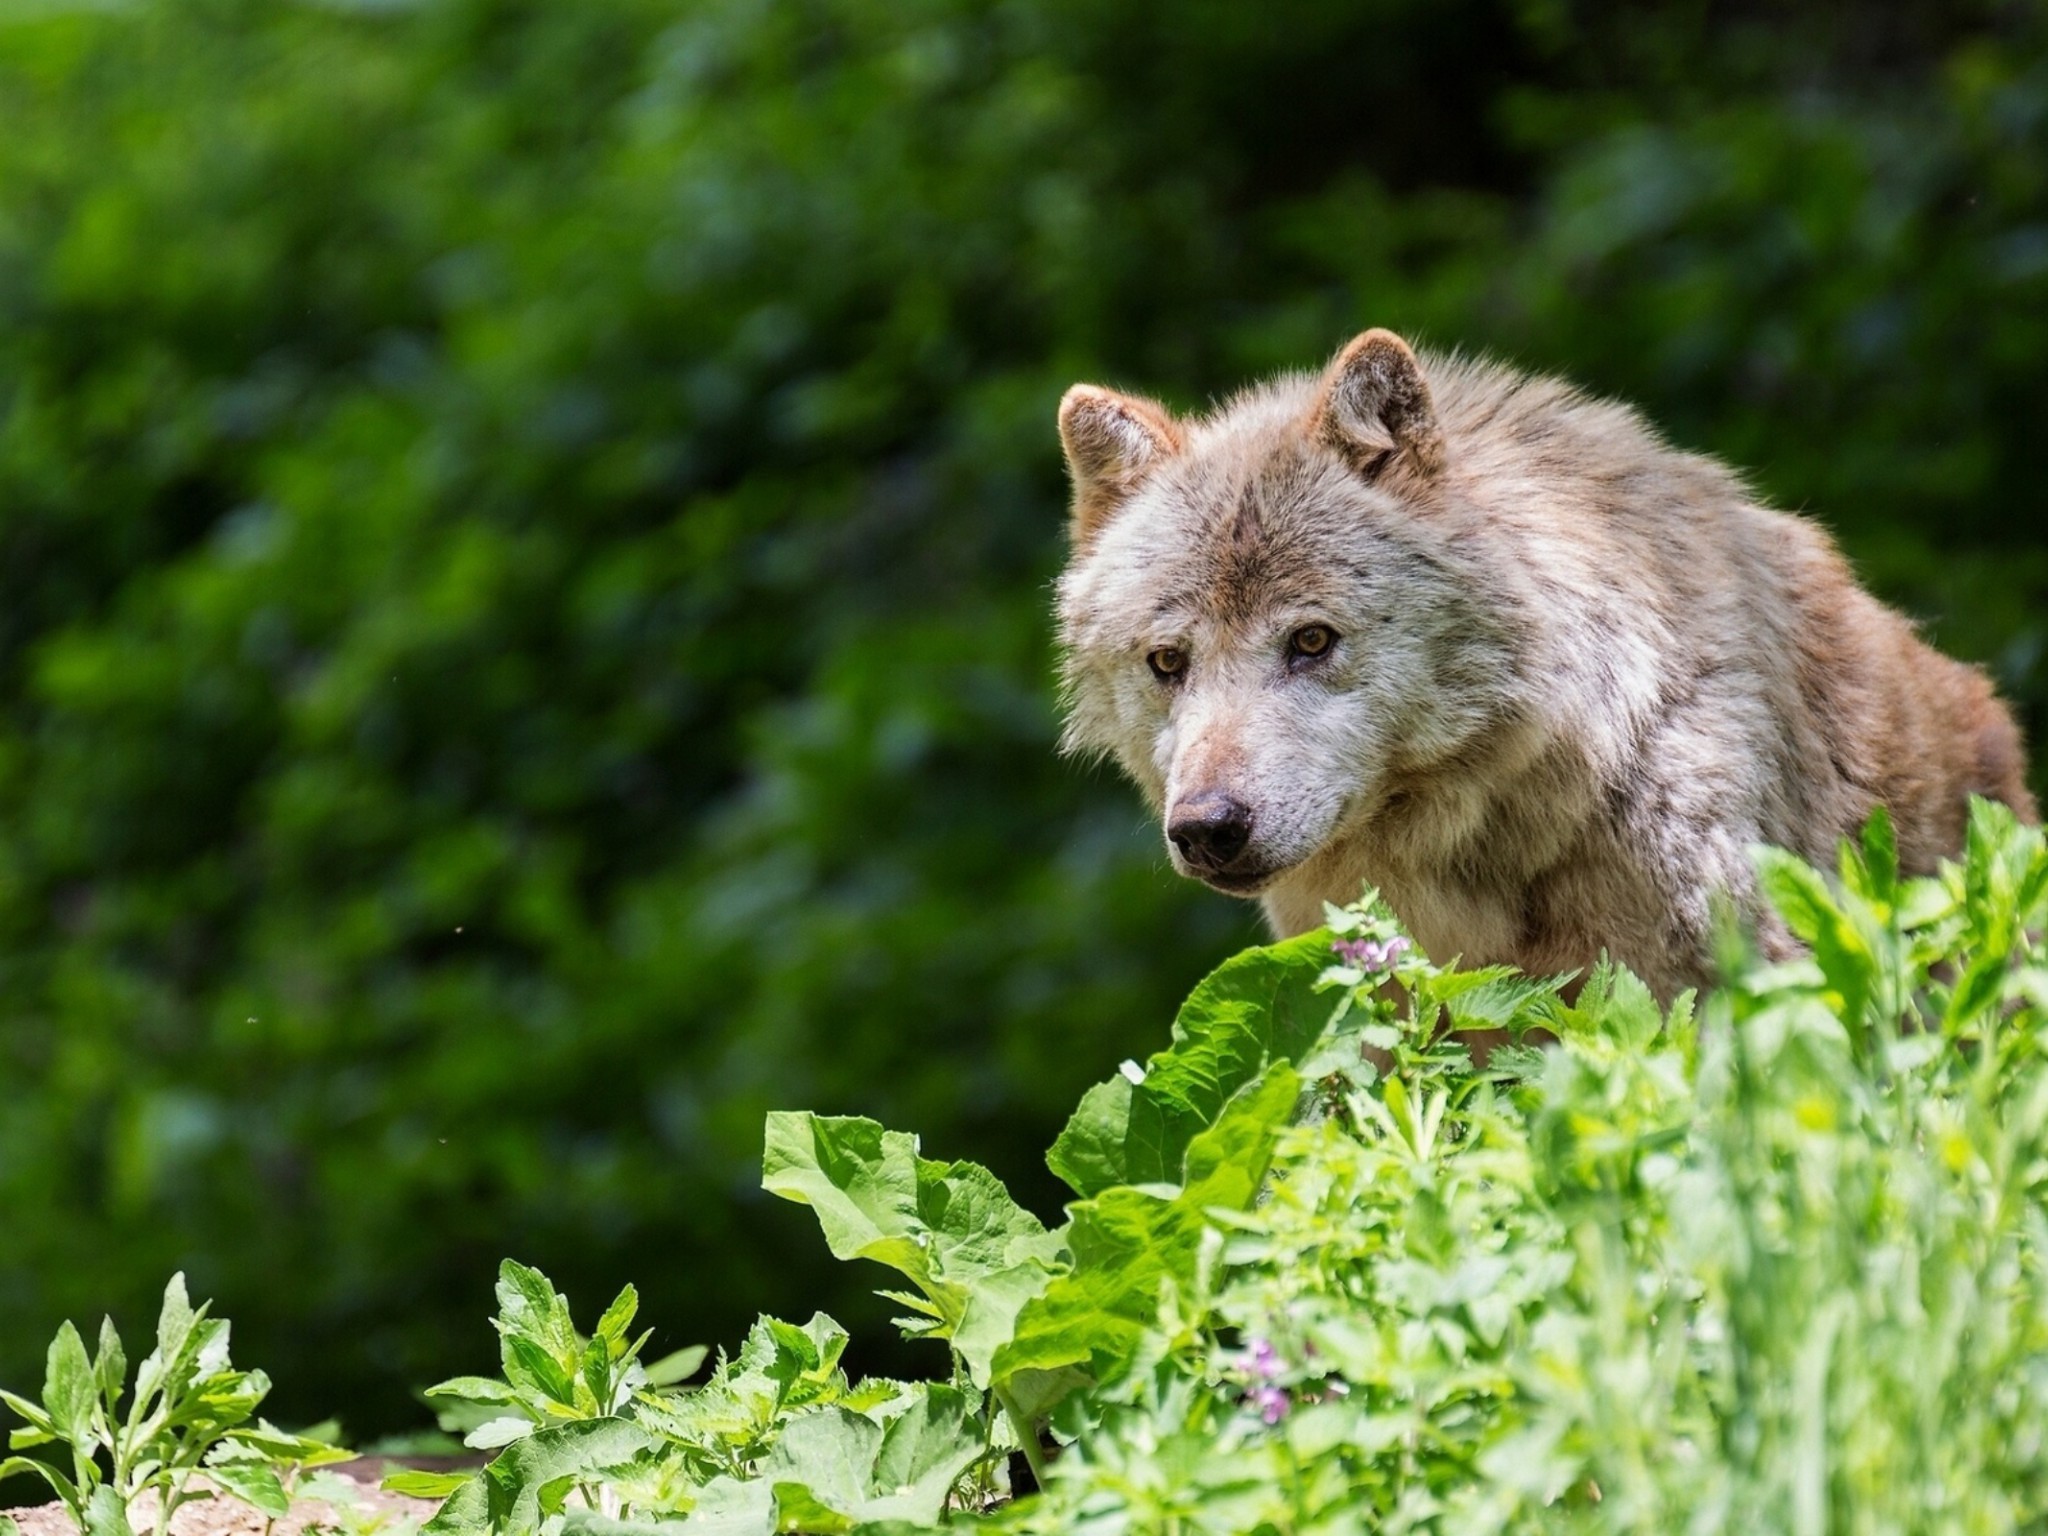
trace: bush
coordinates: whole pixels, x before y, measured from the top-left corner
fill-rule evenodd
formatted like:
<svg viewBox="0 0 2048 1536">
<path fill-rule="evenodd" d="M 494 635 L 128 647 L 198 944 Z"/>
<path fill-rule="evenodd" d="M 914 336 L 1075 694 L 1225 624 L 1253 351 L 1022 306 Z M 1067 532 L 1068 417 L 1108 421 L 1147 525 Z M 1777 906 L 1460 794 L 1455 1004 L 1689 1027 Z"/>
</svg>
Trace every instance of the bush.
<svg viewBox="0 0 2048 1536">
<path fill-rule="evenodd" d="M 24 1378 L 60 1315 L 146 1306 L 165 1272 L 187 1269 L 285 1383 L 275 1411 L 390 1428 L 414 1417 L 407 1391 L 462 1367 L 488 1259 L 516 1248 L 580 1293 L 640 1273 L 652 1308 L 711 1338 L 808 1296 L 799 1230 L 748 1191 L 762 1113 L 781 1103 L 876 1116 L 982 1152 L 1034 1204 L 1054 1194 L 1033 1156 L 1079 1089 L 1251 926 L 1240 910 L 1173 886 L 1127 792 L 1056 765 L 1044 604 L 1061 537 L 1051 403 L 1075 376 L 1119 379 L 1188 403 L 1271 367 L 1311 364 L 1367 322 L 1506 353 L 1637 399 L 1682 439 L 1756 467 L 1768 493 L 1834 521 L 1871 578 L 1961 653 L 1995 662 L 2042 734 L 2047 564 L 2035 525 L 2034 426 L 2043 392 L 2043 21 L 2033 9 L 1874 5 L 1762 25 L 1656 4 L 1614 21 L 1566 7 L 1390 0 L 1359 6 L 837 0 L 263 5 L 175 0 L 148 8 L 37 4 L 0 20 L 0 1137 L 0 1378 Z M 877 1319 L 851 1289 L 822 1298 L 857 1324 Z"/>
<path fill-rule="evenodd" d="M 1237 957 L 1201 984 L 1180 1013 L 1172 1046 L 1088 1093 L 1048 1158 L 1079 1197 L 1049 1232 L 977 1164 L 935 1162 L 873 1121 L 781 1113 L 769 1121 L 764 1186 L 815 1209 L 832 1252 L 897 1271 L 906 1333 L 949 1346 L 950 1382 L 852 1381 L 839 1366 L 847 1334 L 822 1314 L 801 1327 L 765 1317 L 701 1387 L 666 1390 L 635 1362 L 629 1292 L 585 1339 L 544 1277 L 508 1263 L 500 1280 L 504 1380 L 446 1384 L 476 1447 L 509 1445 L 483 1473 L 407 1483 L 451 1494 L 426 1536 L 526 1536 L 551 1521 L 580 1536 L 922 1530 L 971 1524 L 1018 1532 L 2021 1530 L 2048 1517 L 2048 1019 L 2048 843 L 2003 808 L 1977 802 L 1964 863 L 1903 883 L 1886 820 L 1843 853 L 1837 886 L 1787 854 L 1759 855 L 1769 897 L 1814 958 L 1770 966 L 1731 950 L 1732 982 L 1664 1010 L 1628 972 L 1602 965 L 1581 984 L 1432 965 L 1373 901 L 1331 915 L 1335 929 Z M 1445 1027 L 1554 1035 L 1550 1049 L 1513 1048 L 1478 1072 Z M 1040 1492 L 1011 1500 L 1010 1464 L 1021 1449 Z"/>
</svg>

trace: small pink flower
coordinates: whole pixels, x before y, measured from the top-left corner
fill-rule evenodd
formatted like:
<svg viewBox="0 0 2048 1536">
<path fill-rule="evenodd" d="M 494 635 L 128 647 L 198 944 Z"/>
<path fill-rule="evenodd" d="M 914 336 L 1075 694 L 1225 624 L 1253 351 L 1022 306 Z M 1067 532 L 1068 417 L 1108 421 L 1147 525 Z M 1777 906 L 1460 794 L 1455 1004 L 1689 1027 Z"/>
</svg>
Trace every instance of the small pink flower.
<svg viewBox="0 0 2048 1536">
<path fill-rule="evenodd" d="M 1290 1397 L 1285 1390 L 1270 1384 L 1254 1387 L 1246 1396 L 1247 1404 L 1257 1409 L 1264 1423 L 1275 1426 L 1287 1416 L 1292 1406 Z"/>
<path fill-rule="evenodd" d="M 1382 941 L 1370 939 L 1338 940 L 1333 943 L 1333 949 L 1342 959 L 1364 971 L 1375 972 L 1390 968 L 1395 961 L 1412 947 L 1408 939 L 1398 935 Z"/>
<path fill-rule="evenodd" d="M 1248 1353 L 1248 1365 L 1251 1374 L 1269 1382 L 1281 1375 L 1284 1367 L 1277 1351 L 1269 1339 L 1259 1337 L 1252 1340 Z"/>
</svg>

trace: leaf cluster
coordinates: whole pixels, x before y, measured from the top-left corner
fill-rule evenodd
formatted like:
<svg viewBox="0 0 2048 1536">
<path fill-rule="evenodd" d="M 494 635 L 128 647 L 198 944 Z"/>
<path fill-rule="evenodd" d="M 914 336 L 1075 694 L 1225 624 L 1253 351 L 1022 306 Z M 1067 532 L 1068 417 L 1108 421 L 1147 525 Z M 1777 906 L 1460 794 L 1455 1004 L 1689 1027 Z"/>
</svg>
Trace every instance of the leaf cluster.
<svg viewBox="0 0 2048 1536">
<path fill-rule="evenodd" d="M 62 1453 L 62 1460 L 14 1455 L 0 1462 L 0 1477 L 31 1473 L 47 1482 L 86 1536 L 133 1536 L 130 1513 L 145 1495 L 154 1496 L 154 1536 L 164 1536 L 178 1508 L 223 1490 L 275 1519 L 288 1512 L 293 1482 L 307 1470 L 349 1460 L 353 1453 L 313 1436 L 290 1434 L 255 1416 L 271 1386 L 264 1372 L 237 1370 L 229 1359 L 230 1323 L 192 1305 L 181 1273 L 165 1289 L 154 1346 L 136 1370 L 131 1401 L 122 1407 L 129 1390 L 127 1354 L 111 1318 L 103 1319 L 95 1350 L 89 1353 L 75 1325 L 64 1322 L 49 1347 L 41 1401 L 0 1390 L 0 1399 L 23 1423 L 8 1440 L 13 1451 L 49 1448 Z"/>
<path fill-rule="evenodd" d="M 1827 876 L 1769 849 L 1756 855 L 1762 887 L 1809 957 L 1767 965 L 1730 938 L 1726 985 L 1664 1006 L 1621 967 L 1544 979 L 1432 963 L 1370 894 L 1316 934 L 1237 957 L 1196 989 L 1164 1050 L 1090 1091 L 1049 1156 L 1077 1196 L 1048 1228 L 977 1165 L 924 1159 L 914 1138 L 863 1120 L 784 1113 L 769 1120 L 764 1184 L 815 1210 L 832 1253 L 895 1270 L 907 1334 L 946 1346 L 949 1383 L 848 1382 L 836 1324 L 763 1321 L 703 1385 L 579 1393 L 574 1421 L 526 1433 L 448 1501 L 435 1535 L 916 1532 L 951 1523 L 1007 1532 L 1661 1532 L 1746 1526 L 1799 1531 L 2025 1530 L 2048 1513 L 2048 1009 L 2048 843 L 1999 807 L 1977 804 L 1962 862 L 1907 880 L 1882 812 Z M 596 1359 L 545 1280 L 508 1268 L 500 1332 L 545 1315 L 559 1362 Z M 1551 1041 L 1478 1071 L 1452 1032 L 1479 1025 Z M 508 1350 L 506 1383 L 477 1401 L 519 1398 L 540 1377 Z M 1010 1461 L 1021 1453 L 1032 1484 L 1013 1498 Z"/>
</svg>

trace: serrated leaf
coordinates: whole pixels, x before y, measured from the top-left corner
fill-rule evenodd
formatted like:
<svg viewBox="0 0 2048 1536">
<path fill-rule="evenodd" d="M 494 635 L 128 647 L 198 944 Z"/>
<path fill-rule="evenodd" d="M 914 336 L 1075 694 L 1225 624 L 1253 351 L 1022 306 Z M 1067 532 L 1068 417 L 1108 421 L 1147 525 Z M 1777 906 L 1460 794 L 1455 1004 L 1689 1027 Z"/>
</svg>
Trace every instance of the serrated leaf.
<svg viewBox="0 0 2048 1536">
<path fill-rule="evenodd" d="M 1532 1025 L 1539 1021 L 1530 1015 L 1539 1005 L 1554 999 L 1569 977 L 1529 977 L 1513 972 L 1489 975 L 1477 985 L 1459 988 L 1439 997 L 1452 1030 L 1507 1028 Z M 1449 973 L 1461 976 L 1476 973 Z"/>
<path fill-rule="evenodd" d="M 1178 1011 L 1169 1048 L 1149 1059 L 1137 1084 L 1121 1073 L 1090 1090 L 1047 1156 L 1051 1170 L 1085 1198 L 1117 1185 L 1176 1181 L 1190 1140 L 1216 1119 L 1224 1104 L 1274 1060 L 1302 1061 L 1328 1026 L 1334 1004 L 1314 988 L 1330 958 L 1330 933 L 1322 928 L 1281 943 L 1240 953 L 1206 977 Z"/>
<path fill-rule="evenodd" d="M 845 1531 L 862 1522 L 896 1519 L 935 1524 L 954 1483 L 986 1450 L 964 1394 L 950 1386 L 934 1385 L 923 1388 L 908 1408 L 883 1427 L 863 1415 L 835 1406 L 792 1418 L 761 1469 L 761 1480 L 774 1487 L 783 1530 Z"/>
<path fill-rule="evenodd" d="M 506 1342 L 523 1340 L 556 1363 L 558 1377 L 567 1378 L 582 1351 L 565 1298 L 556 1292 L 548 1278 L 537 1270 L 508 1259 L 501 1264 L 496 1290 L 499 1309 L 495 1324 Z"/>
<path fill-rule="evenodd" d="M 509 1445 L 482 1473 L 486 1521 L 499 1536 L 533 1536 L 545 1518 L 561 1512 L 564 1498 L 576 1481 L 629 1462 L 655 1446 L 645 1430 L 623 1418 L 609 1417 L 572 1422 L 538 1431 Z"/>
<path fill-rule="evenodd" d="M 444 1500 L 441 1508 L 421 1529 L 421 1536 L 481 1536 L 493 1528 L 490 1491 L 485 1473 L 480 1472 L 468 1476 L 422 1473 L 399 1473 L 385 1478 L 383 1486 L 390 1491 Z"/>
<path fill-rule="evenodd" d="M 871 1500 L 858 1512 L 864 1521 L 897 1519 L 933 1525 L 939 1521 L 952 1487 L 986 1451 L 967 1397 L 956 1388 L 934 1384 L 924 1390 L 910 1408 L 889 1422 L 870 1476 Z"/>
</svg>

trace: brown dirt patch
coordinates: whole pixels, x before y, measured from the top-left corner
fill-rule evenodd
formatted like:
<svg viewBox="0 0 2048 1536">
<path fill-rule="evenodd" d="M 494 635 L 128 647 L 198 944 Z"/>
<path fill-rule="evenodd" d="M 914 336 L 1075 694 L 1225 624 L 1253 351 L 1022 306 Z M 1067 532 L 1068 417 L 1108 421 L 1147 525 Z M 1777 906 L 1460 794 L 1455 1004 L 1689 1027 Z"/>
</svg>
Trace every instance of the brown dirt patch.
<svg viewBox="0 0 2048 1536">
<path fill-rule="evenodd" d="M 299 1536 L 311 1529 L 346 1529 L 332 1504 L 317 1500 L 299 1500 L 289 1516 L 272 1524 L 265 1515 L 231 1496 L 220 1495 L 180 1507 L 171 1521 L 172 1536 L 266 1536 Z M 437 1503 L 384 1491 L 376 1485 L 393 1465 L 381 1458 L 370 1457 L 324 1469 L 329 1475 L 347 1480 L 356 1487 L 355 1522 L 362 1523 L 374 1514 L 386 1517 L 381 1530 L 396 1536 L 405 1529 L 404 1522 L 424 1523 L 438 1508 Z M 41 1506 L 0 1511 L 16 1520 L 23 1536 L 77 1536 L 77 1529 L 63 1503 L 54 1502 Z M 146 1496 L 133 1507 L 130 1518 L 138 1533 L 147 1536 L 155 1517 L 155 1499 Z"/>
</svg>

